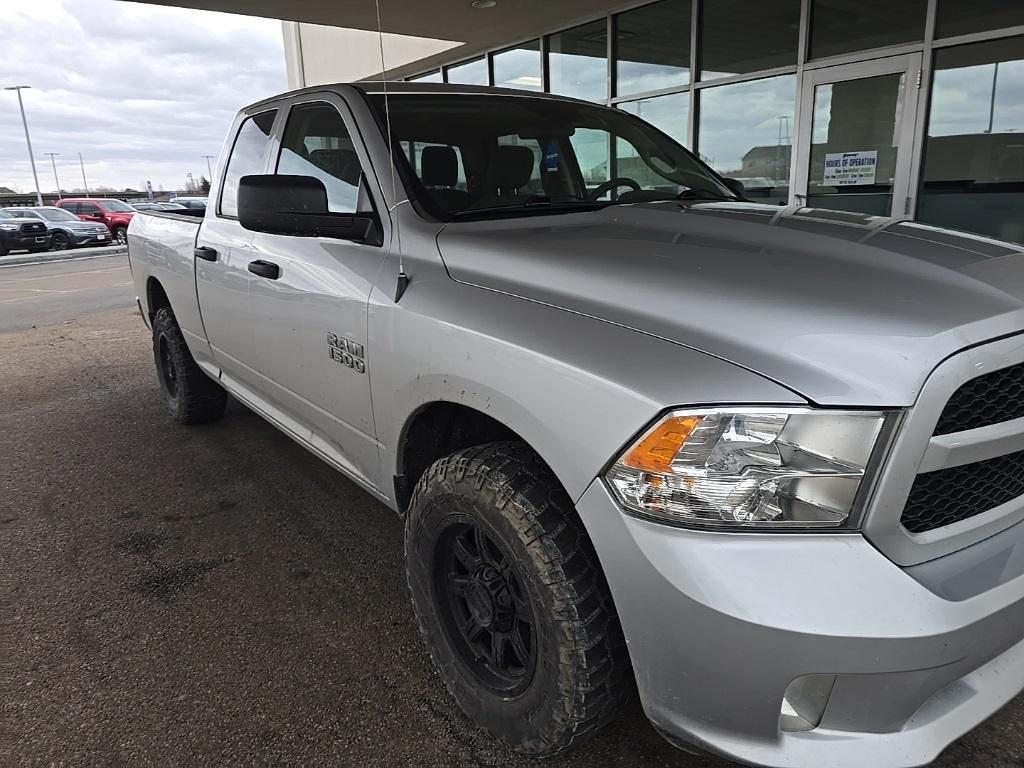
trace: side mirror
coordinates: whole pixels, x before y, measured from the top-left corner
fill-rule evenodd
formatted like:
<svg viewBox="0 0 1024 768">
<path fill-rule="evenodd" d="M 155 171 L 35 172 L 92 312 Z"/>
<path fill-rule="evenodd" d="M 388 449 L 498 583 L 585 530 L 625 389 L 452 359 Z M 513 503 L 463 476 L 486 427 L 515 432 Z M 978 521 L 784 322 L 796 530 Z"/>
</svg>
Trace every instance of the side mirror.
<svg viewBox="0 0 1024 768">
<path fill-rule="evenodd" d="M 723 180 L 725 184 L 729 189 L 731 191 L 742 199 L 745 199 L 745 187 L 743 183 L 737 179 L 725 177 Z"/>
<path fill-rule="evenodd" d="M 314 177 L 297 175 L 247 175 L 240 179 L 238 193 L 238 219 L 243 228 L 257 232 L 304 237 L 325 237 L 377 244 L 381 244 L 377 215 L 370 213 L 334 213 L 329 211 L 326 188 L 322 182 Z"/>
</svg>

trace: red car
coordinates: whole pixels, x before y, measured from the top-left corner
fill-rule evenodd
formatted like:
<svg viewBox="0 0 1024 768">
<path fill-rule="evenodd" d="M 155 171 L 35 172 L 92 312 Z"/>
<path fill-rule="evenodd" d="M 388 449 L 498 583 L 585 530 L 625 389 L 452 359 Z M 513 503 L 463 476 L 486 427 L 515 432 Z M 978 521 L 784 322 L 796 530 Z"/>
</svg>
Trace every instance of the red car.
<svg viewBox="0 0 1024 768">
<path fill-rule="evenodd" d="M 82 220 L 98 222 L 105 224 L 118 244 L 125 244 L 127 240 L 127 227 L 137 210 L 131 206 L 119 200 L 99 198 L 67 198 L 57 201 L 56 205 L 76 215 Z"/>
</svg>

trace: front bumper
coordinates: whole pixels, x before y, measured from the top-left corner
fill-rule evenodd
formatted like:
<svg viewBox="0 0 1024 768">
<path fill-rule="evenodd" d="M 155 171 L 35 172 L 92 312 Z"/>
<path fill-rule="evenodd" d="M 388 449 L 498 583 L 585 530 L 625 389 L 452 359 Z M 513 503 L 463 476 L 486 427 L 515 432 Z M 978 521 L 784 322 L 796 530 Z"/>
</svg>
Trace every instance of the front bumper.
<svg viewBox="0 0 1024 768">
<path fill-rule="evenodd" d="M 70 243 L 74 246 L 103 245 L 107 245 L 114 241 L 109 231 L 101 233 L 97 232 L 72 232 L 70 235 Z"/>
<path fill-rule="evenodd" d="M 26 250 L 48 248 L 52 237 L 49 233 L 31 233 L 27 234 L 18 232 L 13 233 L 3 233 L 2 241 L 8 250 Z"/>
<path fill-rule="evenodd" d="M 929 764 L 943 748 L 1004 705 L 1024 687 L 1024 576 L 1019 576 L 959 603 L 941 598 L 879 552 L 859 534 L 759 534 L 703 532 L 671 528 L 626 516 L 600 481 L 594 481 L 577 505 L 599 554 L 622 621 L 643 705 L 649 718 L 666 735 L 742 762 L 775 767 L 828 765 L 837 768 L 907 768 Z M 780 714 L 787 685 L 805 675 L 836 675 L 836 682 L 817 728 L 803 732 L 782 732 Z"/>
</svg>

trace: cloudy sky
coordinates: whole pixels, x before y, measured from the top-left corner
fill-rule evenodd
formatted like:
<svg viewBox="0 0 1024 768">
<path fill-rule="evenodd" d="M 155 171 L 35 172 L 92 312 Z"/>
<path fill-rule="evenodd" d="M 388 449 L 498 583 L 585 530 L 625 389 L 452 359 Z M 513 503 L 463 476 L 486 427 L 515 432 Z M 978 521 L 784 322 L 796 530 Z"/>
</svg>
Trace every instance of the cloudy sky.
<svg viewBox="0 0 1024 768">
<path fill-rule="evenodd" d="M 83 153 L 89 187 L 138 188 L 147 180 L 168 190 L 183 187 L 188 171 L 197 179 L 207 173 L 204 154 L 217 155 L 232 117 L 240 106 L 287 89 L 280 21 L 152 6 L 114 0 L 32 0 L 18 3 L 0 0 L 0 39 L 4 42 L 0 65 L 0 86 L 28 84 L 33 89 L 22 91 L 42 190 L 54 190 L 55 184 L 47 152 L 58 152 L 57 167 L 63 189 L 81 187 L 78 153 Z M 0 184 L 22 192 L 34 189 L 15 92 L 0 91 Z"/>
</svg>

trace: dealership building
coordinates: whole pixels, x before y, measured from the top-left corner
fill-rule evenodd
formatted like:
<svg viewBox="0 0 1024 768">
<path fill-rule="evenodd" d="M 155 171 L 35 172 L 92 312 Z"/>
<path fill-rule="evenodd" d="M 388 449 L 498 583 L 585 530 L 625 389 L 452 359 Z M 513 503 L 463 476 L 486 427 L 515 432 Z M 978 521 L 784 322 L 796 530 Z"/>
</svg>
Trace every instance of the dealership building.
<svg viewBox="0 0 1024 768">
<path fill-rule="evenodd" d="M 625 3 L 602 0 L 459 0 L 428 3 L 397 0 L 326 2 L 322 0 L 158 0 L 172 4 L 284 18 L 285 53 L 291 87 L 380 78 L 498 86 L 566 95 L 616 107 L 641 116 L 688 147 L 723 175 L 741 180 L 750 198 L 775 204 L 818 206 L 878 215 L 905 217 L 1024 243 L 1024 0 L 666 0 Z M 616 147 L 574 146 L 589 183 L 600 183 L 629 158 L 615 158 Z"/>
</svg>

